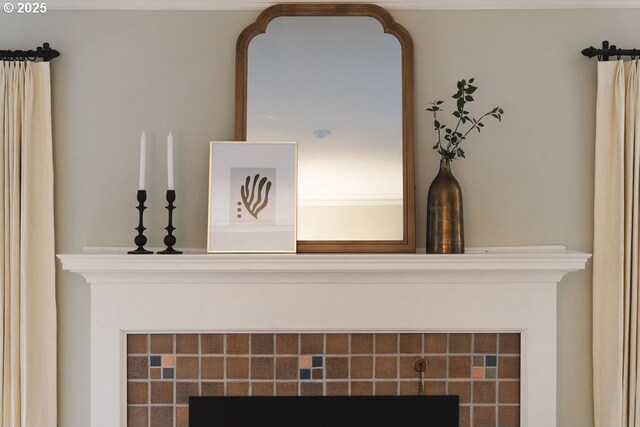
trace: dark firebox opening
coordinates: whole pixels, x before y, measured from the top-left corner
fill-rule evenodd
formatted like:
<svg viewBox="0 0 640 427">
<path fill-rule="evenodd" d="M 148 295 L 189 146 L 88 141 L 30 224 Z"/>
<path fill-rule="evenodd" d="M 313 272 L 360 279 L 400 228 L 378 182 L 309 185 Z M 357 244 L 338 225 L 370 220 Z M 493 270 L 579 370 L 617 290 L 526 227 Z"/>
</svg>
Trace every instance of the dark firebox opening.
<svg viewBox="0 0 640 427">
<path fill-rule="evenodd" d="M 459 409 L 459 396 L 286 396 L 276 397 L 244 396 L 240 397 L 194 396 L 189 398 L 189 427 L 254 427 L 266 425 L 276 425 L 280 427 L 322 427 L 385 426 L 396 427 L 418 425 L 422 427 L 458 427 Z"/>
</svg>

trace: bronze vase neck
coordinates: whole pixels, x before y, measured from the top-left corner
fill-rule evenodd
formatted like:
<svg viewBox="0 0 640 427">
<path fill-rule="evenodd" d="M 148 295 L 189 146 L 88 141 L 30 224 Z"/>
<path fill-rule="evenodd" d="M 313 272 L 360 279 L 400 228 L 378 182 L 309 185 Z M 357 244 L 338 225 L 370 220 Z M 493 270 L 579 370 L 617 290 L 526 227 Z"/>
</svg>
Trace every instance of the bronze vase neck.
<svg viewBox="0 0 640 427">
<path fill-rule="evenodd" d="M 464 238 L 462 192 L 458 182 L 451 172 L 450 160 L 441 158 L 439 172 L 430 185 L 427 200 L 427 241 L 426 252 L 443 254 L 452 253 L 464 253 Z"/>
</svg>

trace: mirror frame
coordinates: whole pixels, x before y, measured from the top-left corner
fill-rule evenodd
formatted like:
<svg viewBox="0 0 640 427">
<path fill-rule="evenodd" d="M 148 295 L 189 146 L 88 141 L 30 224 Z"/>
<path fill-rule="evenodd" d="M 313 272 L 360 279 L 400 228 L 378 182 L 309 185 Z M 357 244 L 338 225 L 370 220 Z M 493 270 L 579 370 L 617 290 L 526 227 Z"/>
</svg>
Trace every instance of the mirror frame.
<svg viewBox="0 0 640 427">
<path fill-rule="evenodd" d="M 403 239 L 396 240 L 297 240 L 297 252 L 320 253 L 337 252 L 387 253 L 400 252 L 416 252 L 415 233 L 414 117 L 413 93 L 414 89 L 413 66 L 413 42 L 408 32 L 393 20 L 392 16 L 383 8 L 373 4 L 357 3 L 283 3 L 268 7 L 257 17 L 256 21 L 244 29 L 238 37 L 236 45 L 236 77 L 235 138 L 239 141 L 246 141 L 247 112 L 248 47 L 254 37 L 265 32 L 270 21 L 278 17 L 287 16 L 367 16 L 377 19 L 382 25 L 384 32 L 395 36 L 400 43 L 402 54 L 402 119 L 403 203 Z"/>
</svg>

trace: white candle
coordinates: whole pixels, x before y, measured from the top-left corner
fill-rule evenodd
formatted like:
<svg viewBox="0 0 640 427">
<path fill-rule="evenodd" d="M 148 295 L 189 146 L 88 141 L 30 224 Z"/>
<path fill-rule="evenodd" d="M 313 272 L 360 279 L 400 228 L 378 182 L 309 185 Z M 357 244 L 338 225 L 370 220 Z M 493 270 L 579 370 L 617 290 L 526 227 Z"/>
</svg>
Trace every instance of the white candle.
<svg viewBox="0 0 640 427">
<path fill-rule="evenodd" d="M 145 172 L 146 150 L 146 136 L 143 130 L 140 142 L 140 161 L 139 184 L 139 190 L 145 190 Z"/>
<path fill-rule="evenodd" d="M 170 131 L 167 138 L 167 166 L 168 176 L 168 190 L 174 190 L 173 164 L 173 137 Z"/>
</svg>

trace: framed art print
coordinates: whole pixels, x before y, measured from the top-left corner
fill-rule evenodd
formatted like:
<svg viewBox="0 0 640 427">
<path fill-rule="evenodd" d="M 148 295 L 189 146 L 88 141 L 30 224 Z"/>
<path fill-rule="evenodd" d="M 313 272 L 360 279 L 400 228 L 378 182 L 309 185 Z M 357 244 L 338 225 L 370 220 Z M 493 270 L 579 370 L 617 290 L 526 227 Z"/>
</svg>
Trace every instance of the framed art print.
<svg viewBox="0 0 640 427">
<path fill-rule="evenodd" d="M 268 142 L 212 141 L 210 145 L 209 193 L 207 253 L 292 253 L 296 253 L 297 169 L 297 142 Z"/>
</svg>

